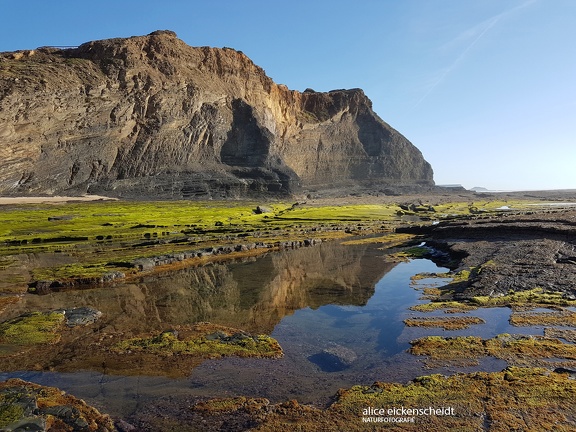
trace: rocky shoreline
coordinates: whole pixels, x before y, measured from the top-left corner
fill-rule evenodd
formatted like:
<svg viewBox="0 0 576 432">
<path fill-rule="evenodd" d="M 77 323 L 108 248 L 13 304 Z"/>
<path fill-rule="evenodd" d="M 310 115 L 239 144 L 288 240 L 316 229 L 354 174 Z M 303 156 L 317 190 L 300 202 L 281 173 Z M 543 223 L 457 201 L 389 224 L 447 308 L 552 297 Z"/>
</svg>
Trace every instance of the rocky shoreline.
<svg viewBox="0 0 576 432">
<path fill-rule="evenodd" d="M 480 217 L 468 220 L 447 221 L 435 225 L 404 227 L 397 231 L 421 235 L 434 248 L 448 252 L 454 272 L 481 268 L 481 271 L 472 272 L 469 278 L 461 283 L 453 295 L 454 299 L 465 300 L 477 296 L 502 296 L 509 293 L 541 288 L 546 291 L 561 292 L 569 299 L 576 299 L 576 210 L 566 210 L 512 214 L 505 213 L 500 216 Z"/>
<path fill-rule="evenodd" d="M 427 292 L 432 310 L 456 311 L 466 314 L 478 307 L 507 306 L 514 311 L 510 322 L 514 325 L 546 325 L 545 336 L 500 335 L 491 339 L 476 338 L 473 345 L 465 338 L 444 338 L 415 340 L 413 346 L 422 350 L 414 355 L 426 356 L 429 363 L 476 362 L 476 358 L 462 357 L 461 343 L 473 346 L 478 357 L 496 354 L 510 366 L 501 372 L 457 374 L 449 377 L 433 375 L 416 378 L 408 384 L 377 383 L 341 390 L 327 409 L 302 405 L 295 401 L 280 403 L 246 397 L 212 400 L 184 396 L 167 396 L 141 407 L 130 416 L 114 421 L 96 411 L 91 413 L 103 423 L 87 429 L 85 423 L 93 425 L 86 415 L 80 419 L 73 408 L 44 411 L 36 408 L 35 416 L 50 415 L 33 421 L 42 430 L 96 430 L 141 431 L 166 430 L 177 426 L 179 430 L 260 430 L 378 430 L 379 426 L 362 423 L 361 410 L 367 406 L 439 404 L 450 399 L 459 415 L 446 418 L 419 418 L 415 425 L 392 425 L 386 430 L 418 430 L 429 426 L 441 431 L 457 428 L 492 430 L 511 428 L 547 430 L 552 424 L 561 425 L 567 430 L 576 427 L 574 406 L 567 395 L 576 394 L 576 381 L 572 380 L 574 360 L 570 347 L 560 340 L 572 341 L 574 329 L 552 329 L 553 325 L 573 326 L 574 314 L 567 309 L 576 302 L 576 210 L 568 206 L 564 209 L 542 208 L 518 211 L 505 209 L 487 214 L 471 205 L 468 214 L 438 219 L 435 200 L 418 198 L 402 204 L 406 209 L 396 224 L 396 232 L 413 235 L 424 244 L 420 254 L 450 269 L 451 284 Z M 133 259 L 130 263 L 138 275 L 150 274 L 182 264 L 187 266 L 194 260 L 209 258 L 227 260 L 253 253 L 314 246 L 324 240 L 320 237 L 310 237 L 270 242 L 243 242 Z M 411 320 L 410 325 L 430 327 L 459 328 L 482 321 L 466 318 L 437 317 Z M 242 344 L 257 340 L 239 330 L 235 333 L 208 333 L 209 343 Z M 153 346 L 158 343 L 182 344 L 182 336 L 189 328 L 178 328 L 180 336 L 172 330 L 151 336 L 150 341 L 133 341 Z M 97 331 L 98 311 L 87 310 L 62 312 L 66 319 L 72 319 L 72 312 L 82 312 L 76 320 L 83 329 Z M 334 357 L 343 364 L 351 358 L 344 346 L 325 351 L 321 354 Z M 375 225 L 365 230 L 357 223 L 339 226 L 357 234 L 379 232 Z M 52 286 L 35 285 L 40 294 L 76 287 Z M 474 396 L 477 387 L 489 389 L 491 400 Z M 555 413 L 553 417 L 541 418 L 536 413 L 545 407 Z M 0 400 L 0 409 L 9 414 L 17 408 Z M 562 361 L 556 364 L 547 361 L 552 348 Z M 8 422 L 4 424 L 17 426 L 24 417 Z M 181 360 L 172 354 L 166 357 L 175 364 Z M 510 402 L 499 407 L 495 401 L 503 398 Z M 534 308 L 550 308 L 549 312 L 533 312 Z M 155 352 L 145 353 L 154 363 Z M 423 304 L 416 310 L 425 311 L 429 304 Z M 61 429 L 51 429 L 53 423 L 60 425 Z M 26 383 L 16 383 L 22 388 L 28 388 Z M 81 330 L 68 329 L 70 335 Z M 111 353 L 119 358 L 127 354 Z M 12 380 L 3 385 L 16 385 Z M 510 349 L 523 350 L 511 354 Z M 413 246 L 409 251 L 418 253 Z"/>
</svg>

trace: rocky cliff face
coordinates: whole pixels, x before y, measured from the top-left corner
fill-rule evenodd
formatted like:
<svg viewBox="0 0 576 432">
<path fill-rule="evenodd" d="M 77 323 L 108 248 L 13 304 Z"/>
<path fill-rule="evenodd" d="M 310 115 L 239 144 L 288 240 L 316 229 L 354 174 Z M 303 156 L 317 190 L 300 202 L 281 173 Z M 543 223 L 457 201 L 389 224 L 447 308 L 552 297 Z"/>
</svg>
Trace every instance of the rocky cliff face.
<svg viewBox="0 0 576 432">
<path fill-rule="evenodd" d="M 89 42 L 73 49 L 40 48 L 36 50 L 0 54 L 0 195 L 104 193 L 117 196 L 202 197 L 228 197 L 263 194 L 288 194 L 301 189 L 356 186 L 379 188 L 394 185 L 433 185 L 432 169 L 415 147 L 374 113 L 369 99 L 358 89 L 320 93 L 308 90 L 301 93 L 276 84 L 244 54 L 233 49 L 195 48 L 188 46 L 171 31 L 158 31 L 147 36 Z"/>
</svg>

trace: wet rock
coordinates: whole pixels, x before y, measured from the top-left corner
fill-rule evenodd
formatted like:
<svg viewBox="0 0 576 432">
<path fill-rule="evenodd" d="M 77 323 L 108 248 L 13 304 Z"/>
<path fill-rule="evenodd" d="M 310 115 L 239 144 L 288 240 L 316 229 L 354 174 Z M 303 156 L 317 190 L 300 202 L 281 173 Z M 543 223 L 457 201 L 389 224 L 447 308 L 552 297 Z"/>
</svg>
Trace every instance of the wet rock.
<svg viewBox="0 0 576 432">
<path fill-rule="evenodd" d="M 229 254 L 233 252 L 235 250 L 230 246 L 222 246 L 217 249 L 218 254 Z"/>
<path fill-rule="evenodd" d="M 257 214 L 272 213 L 272 209 L 271 209 L 268 207 L 258 205 L 254 211 L 255 214 Z"/>
<path fill-rule="evenodd" d="M 308 358 L 311 362 L 317 365 L 325 372 L 335 372 L 344 370 L 350 367 L 357 359 L 357 355 L 353 350 L 337 344 L 332 344 L 332 345 L 324 349 L 319 353 L 313 355 Z"/>
<path fill-rule="evenodd" d="M 8 425 L 1 429 L 4 432 L 22 432 L 26 431 L 39 432 L 46 432 L 46 423 L 44 419 L 40 417 L 32 417 L 30 418 L 24 418 L 20 420 L 14 422 Z"/>
<path fill-rule="evenodd" d="M 131 424 L 123 420 L 119 420 L 115 422 L 116 429 L 120 432 L 136 432 L 137 428 Z"/>
<path fill-rule="evenodd" d="M 35 281 L 29 285 L 29 291 L 33 292 L 40 295 L 47 294 L 62 287 L 63 286 L 60 282 L 51 280 L 42 280 L 40 281 Z"/>
<path fill-rule="evenodd" d="M 556 373 L 563 374 L 568 374 L 572 379 L 576 378 L 576 371 L 574 370 L 569 369 L 561 367 L 554 369 L 555 374 Z"/>
<path fill-rule="evenodd" d="M 74 327 L 84 325 L 89 325 L 94 323 L 102 316 L 102 312 L 90 307 L 78 307 L 80 308 L 67 309 L 63 311 L 65 316 L 66 321 L 66 325 L 70 327 Z"/>
<path fill-rule="evenodd" d="M 88 430 L 89 425 L 87 421 L 82 416 L 79 410 L 73 406 L 65 405 L 48 407 L 38 410 L 38 414 L 45 415 L 51 415 L 58 418 L 72 428 L 72 430 L 77 431 Z"/>
<path fill-rule="evenodd" d="M 154 260 L 149 258 L 140 258 L 138 259 L 137 259 L 132 262 L 133 266 L 137 268 L 141 271 L 148 271 L 153 270 L 156 265 Z"/>
<path fill-rule="evenodd" d="M 118 271 L 112 271 L 106 273 L 102 275 L 102 280 L 104 283 L 108 283 L 118 279 L 122 279 L 126 277 L 125 273 Z"/>
<path fill-rule="evenodd" d="M 229 335 L 219 330 L 206 336 L 206 340 L 215 340 L 219 341 L 223 343 L 232 344 L 240 344 L 240 345 L 244 342 L 248 340 L 253 340 L 257 341 L 257 336 L 253 336 L 247 333 L 243 332 L 237 332 L 231 335 Z"/>
<path fill-rule="evenodd" d="M 234 246 L 234 251 L 239 252 L 245 251 L 247 250 L 246 246 L 242 244 L 239 244 Z"/>
<path fill-rule="evenodd" d="M 219 330 L 215 332 L 207 335 L 205 338 L 208 340 L 223 340 L 229 336 L 225 333 Z"/>
</svg>

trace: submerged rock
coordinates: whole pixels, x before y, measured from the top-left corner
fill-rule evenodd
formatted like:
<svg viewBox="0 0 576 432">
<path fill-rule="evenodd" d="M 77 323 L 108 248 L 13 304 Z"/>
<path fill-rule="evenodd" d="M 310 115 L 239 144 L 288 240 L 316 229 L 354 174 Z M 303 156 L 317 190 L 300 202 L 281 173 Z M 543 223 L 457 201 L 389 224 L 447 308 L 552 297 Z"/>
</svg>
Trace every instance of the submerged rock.
<svg viewBox="0 0 576 432">
<path fill-rule="evenodd" d="M 320 367 L 324 372 L 337 372 L 349 368 L 357 359 L 357 355 L 353 350 L 337 344 L 333 344 L 319 353 L 318 353 L 309 357 L 309 360 Z"/>
</svg>

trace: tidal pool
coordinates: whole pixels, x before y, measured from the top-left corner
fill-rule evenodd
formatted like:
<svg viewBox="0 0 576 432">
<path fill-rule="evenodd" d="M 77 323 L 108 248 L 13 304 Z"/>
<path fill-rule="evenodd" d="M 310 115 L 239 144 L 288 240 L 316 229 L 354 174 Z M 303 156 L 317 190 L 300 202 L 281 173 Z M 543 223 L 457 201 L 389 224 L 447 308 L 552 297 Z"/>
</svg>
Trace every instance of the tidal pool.
<svg viewBox="0 0 576 432">
<path fill-rule="evenodd" d="M 421 313 L 410 311 L 408 307 L 422 302 L 422 292 L 410 284 L 410 276 L 424 272 L 446 272 L 429 260 L 420 259 L 397 263 L 375 245 L 344 245 L 334 242 L 312 247 L 274 253 L 246 262 L 192 268 L 111 287 L 55 293 L 45 296 L 26 296 L 13 313 L 85 306 L 92 306 L 104 312 L 98 331 L 102 333 L 114 331 L 128 335 L 164 329 L 168 325 L 180 325 L 208 321 L 253 332 L 270 334 L 280 342 L 285 354 L 281 359 L 255 359 L 227 358 L 206 361 L 180 378 L 167 378 L 168 371 L 159 369 L 157 374 L 134 369 L 129 374 L 115 371 L 111 365 L 95 366 L 81 340 L 77 341 L 51 362 L 54 372 L 20 371 L 0 374 L 1 379 L 17 377 L 41 384 L 58 387 L 115 416 L 127 416 L 162 397 L 217 397 L 243 395 L 268 398 L 274 402 L 297 398 L 299 402 L 326 405 L 339 388 L 382 381 L 406 382 L 419 375 L 474 370 L 499 371 L 507 365 L 503 361 L 487 358 L 474 368 L 450 368 L 426 369 L 422 359 L 407 353 L 410 340 L 429 335 L 455 336 L 472 334 L 488 338 L 504 332 L 535 334 L 535 329 L 528 327 L 516 328 L 507 324 L 510 312 L 507 308 L 480 309 L 467 314 L 483 318 L 487 324 L 473 326 L 465 330 L 449 331 L 433 328 L 408 328 L 402 323 L 407 317 L 433 316 L 443 312 Z M 447 283 L 447 280 L 430 279 L 417 282 L 422 285 Z"/>
</svg>

